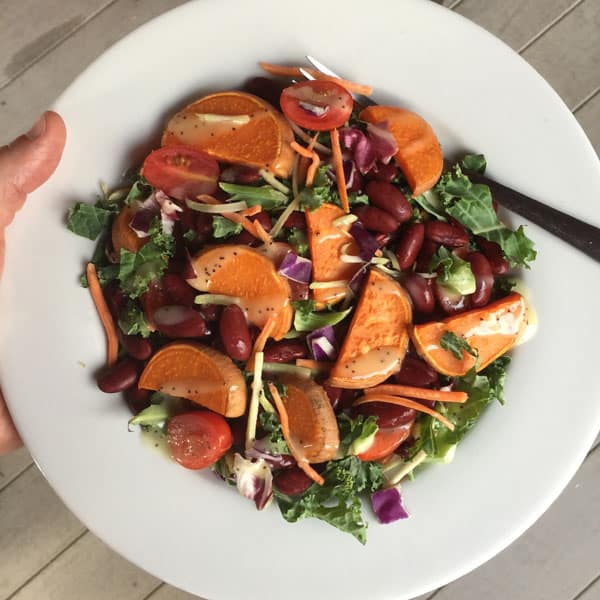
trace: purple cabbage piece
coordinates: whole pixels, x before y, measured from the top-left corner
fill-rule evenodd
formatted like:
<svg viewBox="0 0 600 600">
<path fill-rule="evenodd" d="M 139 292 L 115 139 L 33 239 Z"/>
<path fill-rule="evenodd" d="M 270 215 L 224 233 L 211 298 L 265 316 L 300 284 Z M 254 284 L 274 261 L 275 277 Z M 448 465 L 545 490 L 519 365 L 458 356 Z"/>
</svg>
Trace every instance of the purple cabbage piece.
<svg viewBox="0 0 600 600">
<path fill-rule="evenodd" d="M 139 238 L 145 238 L 149 236 L 150 225 L 157 213 L 157 212 L 150 209 L 143 208 L 135 212 L 129 224 L 129 226 L 136 234 Z"/>
<path fill-rule="evenodd" d="M 354 161 L 359 171 L 364 174 L 372 169 L 377 159 L 375 148 L 371 141 L 361 130 L 354 128 L 344 128 L 340 130 L 340 140 L 344 147 L 351 152 Z"/>
<path fill-rule="evenodd" d="M 306 258 L 301 257 L 290 251 L 284 258 L 278 270 L 279 273 L 289 279 L 299 283 L 310 283 L 312 272 L 312 261 Z"/>
<path fill-rule="evenodd" d="M 328 325 L 310 332 L 306 338 L 307 345 L 311 351 L 313 358 L 317 361 L 329 361 L 334 360 L 337 356 L 337 348 L 334 330 L 332 326 Z"/>
<path fill-rule="evenodd" d="M 255 461 L 245 459 L 237 452 L 234 457 L 234 473 L 238 490 L 244 497 L 254 501 L 257 509 L 261 510 L 267 506 L 271 500 L 273 492 L 272 485 L 272 473 L 270 468 L 264 459 L 259 459 Z"/>
<path fill-rule="evenodd" d="M 360 221 L 355 221 L 351 226 L 349 232 L 358 244 L 359 248 L 359 255 L 361 259 L 367 262 L 371 260 L 379 248 L 379 245 L 377 241 L 366 229 Z"/>
<path fill-rule="evenodd" d="M 260 439 L 255 441 L 252 447 L 245 451 L 246 457 L 250 459 L 256 459 L 254 460 L 262 459 L 273 468 L 283 468 L 293 466 L 297 463 L 291 455 L 283 454 L 274 455 L 268 452 L 268 447 L 265 439 Z"/>
<path fill-rule="evenodd" d="M 402 499 L 399 490 L 393 486 L 393 488 L 383 489 L 376 492 L 371 495 L 371 500 L 373 509 L 380 523 L 385 524 L 391 523 L 401 519 L 408 518 L 408 514 L 402 504 Z"/>
<path fill-rule="evenodd" d="M 384 164 L 388 164 L 398 150 L 397 142 L 389 130 L 387 121 L 385 121 L 375 124 L 367 123 L 367 132 L 373 146 L 378 159 Z"/>
<path fill-rule="evenodd" d="M 348 286 L 354 295 L 358 295 L 358 293 L 361 287 L 365 277 L 367 273 L 367 264 L 365 264 L 359 269 L 358 269 L 349 282 Z"/>
<path fill-rule="evenodd" d="M 313 116 L 320 117 L 324 116 L 328 113 L 330 108 L 329 105 L 325 105 L 321 106 L 308 102 L 300 100 L 298 104 L 305 111 Z"/>
</svg>

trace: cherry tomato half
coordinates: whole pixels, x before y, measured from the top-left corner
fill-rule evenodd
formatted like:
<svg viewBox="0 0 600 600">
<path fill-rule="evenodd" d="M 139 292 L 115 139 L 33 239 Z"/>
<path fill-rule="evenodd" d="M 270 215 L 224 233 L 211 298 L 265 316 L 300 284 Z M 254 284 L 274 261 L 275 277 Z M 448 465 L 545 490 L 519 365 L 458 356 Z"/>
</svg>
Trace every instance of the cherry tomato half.
<svg viewBox="0 0 600 600">
<path fill-rule="evenodd" d="M 142 174 L 151 185 L 163 191 L 170 196 L 179 200 L 194 199 L 201 194 L 213 194 L 217 189 L 217 182 L 219 175 L 219 165 L 211 156 L 184 145 L 176 145 L 159 148 L 150 153 L 145 159 L 142 170 Z"/>
<path fill-rule="evenodd" d="M 389 455 L 400 446 L 400 444 L 408 438 L 412 429 L 413 421 L 397 428 L 391 429 L 379 429 L 375 435 L 372 444 L 367 450 L 360 454 L 357 457 L 363 461 L 374 461 L 383 459 Z"/>
<path fill-rule="evenodd" d="M 232 435 L 231 430 L 225 418 L 218 414 L 207 410 L 203 410 L 179 414 L 173 417 L 168 421 L 167 430 L 167 440 L 172 457 L 185 468 L 197 470 L 211 465 L 225 454 L 232 444 Z"/>
<path fill-rule="evenodd" d="M 353 107 L 353 99 L 346 89 L 333 82 L 313 80 L 315 81 L 300 82 L 284 89 L 281 95 L 280 103 L 283 113 L 292 121 L 302 127 L 316 131 L 322 131 L 334 129 L 344 124 L 351 114 Z"/>
</svg>

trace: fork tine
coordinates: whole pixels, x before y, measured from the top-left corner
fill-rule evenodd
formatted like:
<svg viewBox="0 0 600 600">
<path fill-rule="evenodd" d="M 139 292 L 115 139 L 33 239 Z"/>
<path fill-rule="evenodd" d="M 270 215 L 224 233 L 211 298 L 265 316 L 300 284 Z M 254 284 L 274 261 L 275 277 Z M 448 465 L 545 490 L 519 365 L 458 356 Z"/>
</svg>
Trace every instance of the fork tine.
<svg viewBox="0 0 600 600">
<path fill-rule="evenodd" d="M 341 77 L 336 73 L 310 55 L 306 55 L 305 57 L 308 62 L 312 64 L 312 66 L 321 72 L 325 74 L 337 78 Z"/>
</svg>

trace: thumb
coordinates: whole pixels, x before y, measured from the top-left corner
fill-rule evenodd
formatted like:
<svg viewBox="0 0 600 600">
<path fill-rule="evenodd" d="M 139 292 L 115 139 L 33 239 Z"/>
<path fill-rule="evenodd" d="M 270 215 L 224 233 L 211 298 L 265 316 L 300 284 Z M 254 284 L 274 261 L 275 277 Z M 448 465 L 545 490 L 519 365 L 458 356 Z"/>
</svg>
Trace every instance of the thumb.
<svg viewBox="0 0 600 600">
<path fill-rule="evenodd" d="M 14 140 L 10 145 L 0 148 L 0 275 L 4 258 L 4 228 L 11 223 L 17 211 L 22 207 L 27 195 L 45 182 L 55 170 L 61 158 L 66 138 L 66 129 L 62 118 L 55 112 L 47 111 L 34 125 L 30 131 Z"/>
</svg>

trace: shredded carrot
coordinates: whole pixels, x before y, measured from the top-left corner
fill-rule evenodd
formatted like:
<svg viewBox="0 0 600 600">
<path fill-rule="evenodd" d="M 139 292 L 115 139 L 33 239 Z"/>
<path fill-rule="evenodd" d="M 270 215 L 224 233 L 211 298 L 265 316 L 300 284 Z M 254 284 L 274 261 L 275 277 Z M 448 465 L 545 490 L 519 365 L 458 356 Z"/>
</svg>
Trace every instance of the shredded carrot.
<svg viewBox="0 0 600 600">
<path fill-rule="evenodd" d="M 370 394 L 360 398 L 353 404 L 355 406 L 371 402 L 382 402 L 410 408 L 420 412 L 423 412 L 437 419 L 450 430 L 454 431 L 454 424 L 449 421 L 444 415 L 416 401 L 398 396 L 387 395 L 383 394 Z"/>
<path fill-rule="evenodd" d="M 262 212 L 262 206 L 258 205 L 255 205 L 239 211 L 236 213 L 243 217 L 246 217 L 253 216 L 261 212 Z"/>
<path fill-rule="evenodd" d="M 298 466 L 305 474 L 319 485 L 324 485 L 324 478 L 316 472 L 310 465 L 308 461 L 291 437 L 288 414 L 282 399 L 275 385 L 269 381 L 268 386 L 278 411 L 281 425 L 282 433 L 288 445 L 290 452 L 297 462 Z"/>
<path fill-rule="evenodd" d="M 222 216 L 231 221 L 239 224 L 247 231 L 256 238 L 260 239 L 256 229 L 255 224 L 244 216 L 237 213 L 223 213 Z M 216 199 L 209 195 L 203 194 L 197 197 L 197 199 L 202 202 L 213 205 L 223 204 Z"/>
<path fill-rule="evenodd" d="M 312 158 L 312 152 L 294 141 L 290 143 L 290 145 L 297 153 L 306 158 Z"/>
<path fill-rule="evenodd" d="M 349 213 L 349 205 L 344 173 L 342 155 L 339 138 L 339 134 L 337 129 L 330 130 L 332 149 L 332 153 L 338 190 L 342 207 L 346 213 Z"/>
<path fill-rule="evenodd" d="M 353 93 L 367 95 L 372 94 L 373 90 L 371 86 L 357 83 L 347 80 L 327 75 L 313 68 L 307 68 L 295 66 L 289 67 L 263 62 L 258 63 L 262 69 L 269 73 L 277 76 L 292 77 L 303 77 L 300 69 L 302 68 L 316 79 L 327 81 L 331 81 L 345 88 L 348 92 Z"/>
<path fill-rule="evenodd" d="M 264 351 L 265 346 L 268 339 L 272 333 L 275 327 L 278 315 L 278 313 L 272 313 L 267 320 L 255 341 L 249 358 L 246 365 L 246 370 L 251 372 L 254 368 L 254 362 L 257 353 Z"/>
<path fill-rule="evenodd" d="M 86 274 L 90 292 L 100 319 L 104 328 L 107 340 L 107 366 L 111 366 L 115 364 L 118 354 L 118 338 L 117 329 L 103 294 L 97 275 L 96 269 L 94 264 L 90 262 L 86 267 Z"/>
<path fill-rule="evenodd" d="M 254 225 L 256 233 L 256 237 L 266 244 L 272 243 L 273 239 L 258 220 L 251 223 Z"/>
<path fill-rule="evenodd" d="M 306 173 L 306 178 L 305 183 L 306 187 L 311 187 L 318 168 L 320 164 L 320 158 L 316 151 L 313 149 L 317 139 L 318 134 L 316 134 L 311 140 L 307 148 L 303 147 L 295 141 L 290 144 L 293 149 L 304 158 L 311 159 L 311 163 Z"/>
<path fill-rule="evenodd" d="M 286 118 L 296 136 L 297 136 L 303 141 L 308 144 L 312 141 L 312 138 L 297 125 L 292 121 Z M 314 148 L 323 154 L 327 155 L 331 154 L 331 149 L 316 141 L 314 144 Z M 314 135 L 318 138 L 318 133 Z"/>
<path fill-rule="evenodd" d="M 325 361 L 319 361 L 308 359 L 296 359 L 295 363 L 297 367 L 302 367 L 307 368 L 320 373 L 325 373 L 330 371 L 333 365 L 333 363 Z"/>
<path fill-rule="evenodd" d="M 464 392 L 460 391 L 451 391 L 435 390 L 403 385 L 385 384 L 364 390 L 366 395 L 376 394 L 399 395 L 425 400 L 434 401 L 460 403 L 465 403 L 469 396 Z"/>
</svg>

